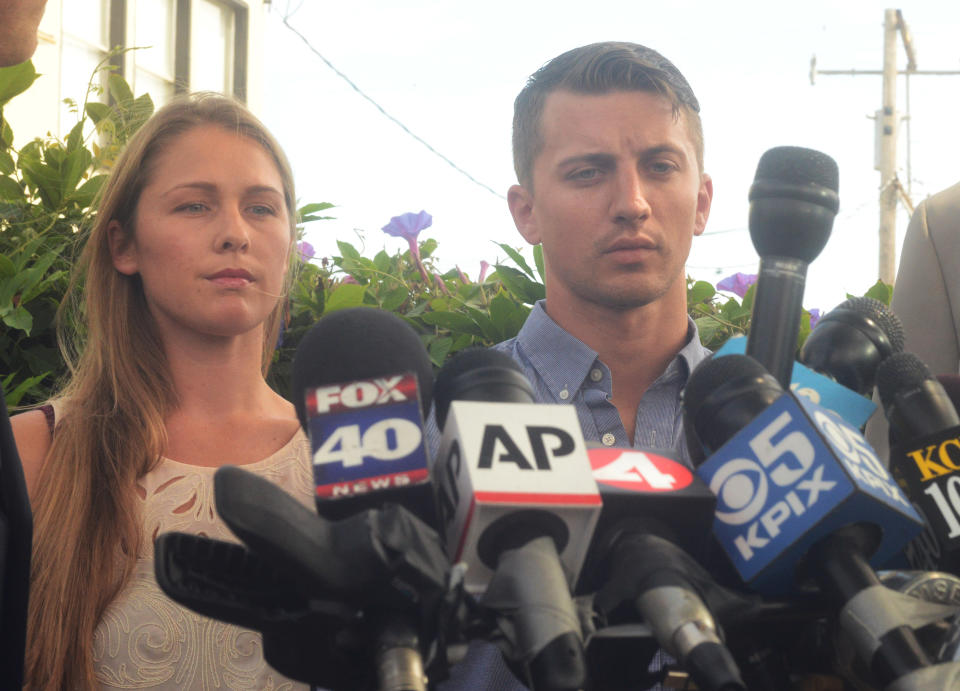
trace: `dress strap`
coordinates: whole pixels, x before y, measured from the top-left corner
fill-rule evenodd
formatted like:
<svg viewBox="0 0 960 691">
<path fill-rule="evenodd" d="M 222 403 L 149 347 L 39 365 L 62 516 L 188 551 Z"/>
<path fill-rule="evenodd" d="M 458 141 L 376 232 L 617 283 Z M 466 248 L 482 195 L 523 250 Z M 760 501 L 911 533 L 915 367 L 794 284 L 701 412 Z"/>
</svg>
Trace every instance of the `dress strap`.
<svg viewBox="0 0 960 691">
<path fill-rule="evenodd" d="M 55 425 L 55 414 L 53 406 L 51 404 L 40 406 L 39 410 L 43 412 L 52 438 Z"/>
</svg>

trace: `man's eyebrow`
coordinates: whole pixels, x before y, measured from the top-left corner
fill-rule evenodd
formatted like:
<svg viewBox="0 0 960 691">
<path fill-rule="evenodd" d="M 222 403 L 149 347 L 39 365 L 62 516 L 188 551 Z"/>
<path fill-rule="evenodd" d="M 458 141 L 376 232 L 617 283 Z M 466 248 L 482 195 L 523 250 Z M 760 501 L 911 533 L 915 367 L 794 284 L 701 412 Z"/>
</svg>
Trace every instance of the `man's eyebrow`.
<svg viewBox="0 0 960 691">
<path fill-rule="evenodd" d="M 600 166 L 609 166 L 613 164 L 615 160 L 614 155 L 603 153 L 591 153 L 576 155 L 565 158 L 558 162 L 557 167 L 566 167 L 571 165 L 586 164 Z"/>
<path fill-rule="evenodd" d="M 683 148 L 669 144 L 665 144 L 653 147 L 652 147 L 643 151 L 641 155 L 645 158 L 648 158 L 663 154 L 674 154 L 686 157 L 686 153 Z"/>
</svg>

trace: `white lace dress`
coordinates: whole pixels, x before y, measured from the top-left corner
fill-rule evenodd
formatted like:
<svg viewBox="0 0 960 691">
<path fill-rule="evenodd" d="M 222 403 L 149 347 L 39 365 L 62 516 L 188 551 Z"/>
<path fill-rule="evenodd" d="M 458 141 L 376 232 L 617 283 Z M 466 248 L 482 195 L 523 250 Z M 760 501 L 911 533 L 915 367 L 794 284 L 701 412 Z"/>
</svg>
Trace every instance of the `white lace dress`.
<svg viewBox="0 0 960 691">
<path fill-rule="evenodd" d="M 138 491 L 144 523 L 144 546 L 130 583 L 107 610 L 94 635 L 94 667 L 102 689 L 172 689 L 187 691 L 204 691 L 229 689 L 306 690 L 310 686 L 284 678 L 264 662 L 260 633 L 201 616 L 169 599 L 159 588 L 154 577 L 153 538 L 163 532 L 178 531 L 238 542 L 216 513 L 213 491 L 213 468 L 185 464 L 163 458 L 158 466 L 140 480 Z M 309 458 L 309 441 L 300 429 L 286 445 L 268 458 L 242 467 L 277 484 L 306 505 L 312 506 L 314 493 Z"/>
</svg>

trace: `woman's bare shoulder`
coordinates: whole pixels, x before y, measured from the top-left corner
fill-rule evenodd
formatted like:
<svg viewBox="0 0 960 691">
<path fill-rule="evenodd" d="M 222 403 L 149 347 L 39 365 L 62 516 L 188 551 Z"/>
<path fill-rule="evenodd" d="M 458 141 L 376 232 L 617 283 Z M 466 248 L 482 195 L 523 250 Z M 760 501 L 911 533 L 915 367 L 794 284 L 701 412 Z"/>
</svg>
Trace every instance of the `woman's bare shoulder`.
<svg viewBox="0 0 960 691">
<path fill-rule="evenodd" d="M 51 434 L 45 413 L 39 409 L 11 416 L 11 424 L 24 472 L 28 492 L 32 497 L 44 461 L 51 444 Z"/>
</svg>

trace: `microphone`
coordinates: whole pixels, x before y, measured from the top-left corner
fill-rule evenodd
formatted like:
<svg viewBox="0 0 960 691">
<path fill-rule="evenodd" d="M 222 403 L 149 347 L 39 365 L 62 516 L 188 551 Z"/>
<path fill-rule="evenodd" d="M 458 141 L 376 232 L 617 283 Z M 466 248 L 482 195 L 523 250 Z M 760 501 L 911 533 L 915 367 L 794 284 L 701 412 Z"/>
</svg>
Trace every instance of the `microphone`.
<svg viewBox="0 0 960 691">
<path fill-rule="evenodd" d="M 735 661 L 722 641 L 718 626 L 706 601 L 706 591 L 717 587 L 708 573 L 689 555 L 703 556 L 717 500 L 707 486 L 678 461 L 652 452 L 629 449 L 594 448 L 587 451 L 604 504 L 577 591 L 583 593 L 598 591 L 594 601 L 595 608 L 609 620 L 623 603 L 632 606 L 651 627 L 659 644 L 680 662 L 700 688 L 709 691 L 742 691 L 746 689 Z M 624 685 L 630 680 L 620 678 L 623 671 L 601 667 L 594 676 L 594 683 L 603 688 Z M 591 650 L 594 659 L 603 654 Z"/>
<path fill-rule="evenodd" d="M 375 668 L 380 688 L 396 691 L 423 691 L 426 683 L 421 652 L 423 641 L 433 641 L 438 625 L 434 619 L 446 588 L 448 563 L 439 537 L 429 524 L 435 514 L 422 433 L 422 411 L 432 385 L 432 368 L 419 337 L 401 318 L 370 307 L 336 311 L 324 318 L 303 337 L 294 359 L 292 386 L 298 417 L 310 436 L 319 517 L 270 483 L 239 468 L 223 467 L 214 475 L 217 508 L 227 525 L 256 553 L 277 562 L 309 593 L 325 598 L 339 597 L 361 612 L 364 624 L 358 638 L 374 635 L 376 645 L 366 653 L 364 671 Z M 327 671 L 311 666 L 311 657 L 287 653 L 295 640 L 288 636 L 278 645 L 273 631 L 265 633 L 266 660 L 289 676 L 327 685 Z M 343 640 L 344 645 L 357 647 L 358 634 Z"/>
<path fill-rule="evenodd" d="M 304 335 L 295 353 L 292 370 L 292 392 L 298 417 L 310 440 L 317 491 L 317 510 L 321 515 L 335 520 L 389 502 L 400 503 L 430 525 L 436 525 L 434 496 L 423 435 L 423 417 L 428 409 L 433 385 L 433 367 L 420 339 L 408 324 L 392 313 L 370 308 L 355 308 L 336 311 L 324 317 Z"/>
<path fill-rule="evenodd" d="M 719 446 L 696 470 L 718 497 L 713 533 L 745 583 L 767 594 L 803 591 L 815 581 L 828 600 L 843 608 L 841 624 L 855 629 L 860 653 L 882 686 L 930 665 L 913 632 L 886 602 L 883 589 L 869 562 L 882 565 L 921 529 L 922 521 L 858 430 L 834 413 L 786 392 L 764 407 L 772 392 L 761 365 L 747 357 L 733 355 L 706 361 L 692 373 L 684 398 L 685 423 L 695 429 L 696 436 Z M 723 425 L 727 420 L 747 418 L 754 411 L 759 411 L 742 429 Z M 752 388 L 742 383 L 752 379 L 761 382 Z M 707 390 L 708 405 L 697 397 Z"/>
<path fill-rule="evenodd" d="M 871 396 L 874 388 L 876 371 L 881 362 L 893 354 L 902 352 L 904 343 L 903 327 L 898 317 L 880 301 L 867 297 L 853 297 L 840 304 L 819 321 L 801 348 L 799 361 L 818 372 L 828 375 L 844 386 L 864 396 Z"/>
<path fill-rule="evenodd" d="M 33 519 L 22 466 L 15 442 L 6 406 L 4 391 L 0 385 L 0 649 L 4 650 L 0 658 L 0 679 L 7 680 L 11 687 L 20 688 L 23 682 L 33 525 Z"/>
<path fill-rule="evenodd" d="M 877 371 L 878 393 L 889 422 L 891 444 L 890 453 L 890 467 L 919 511 L 926 519 L 927 531 L 908 545 L 904 553 L 908 563 L 914 568 L 960 571 L 960 447 L 960 418 L 945 388 L 930 372 L 924 363 L 913 353 L 899 353 L 888 358 Z"/>
<path fill-rule="evenodd" d="M 586 682 L 582 635 L 569 589 L 579 574 L 600 508 L 600 499 L 591 471 L 575 411 L 569 406 L 534 405 L 532 389 L 510 356 L 496 351 L 469 348 L 451 359 L 438 374 L 435 390 L 436 415 L 443 432 L 436 472 L 439 507 L 448 547 L 454 561 L 467 564 L 465 588 L 472 593 L 483 593 L 482 604 L 505 615 L 515 628 L 515 656 L 525 665 L 534 689 L 581 689 Z"/>
<path fill-rule="evenodd" d="M 785 389 L 789 388 L 795 356 L 807 267 L 820 253 L 828 240 L 839 205 L 837 192 L 839 175 L 835 161 L 823 153 L 809 149 L 787 146 L 770 149 L 761 156 L 750 192 L 749 230 L 754 247 L 761 257 L 746 352 L 760 362 Z"/>
</svg>

